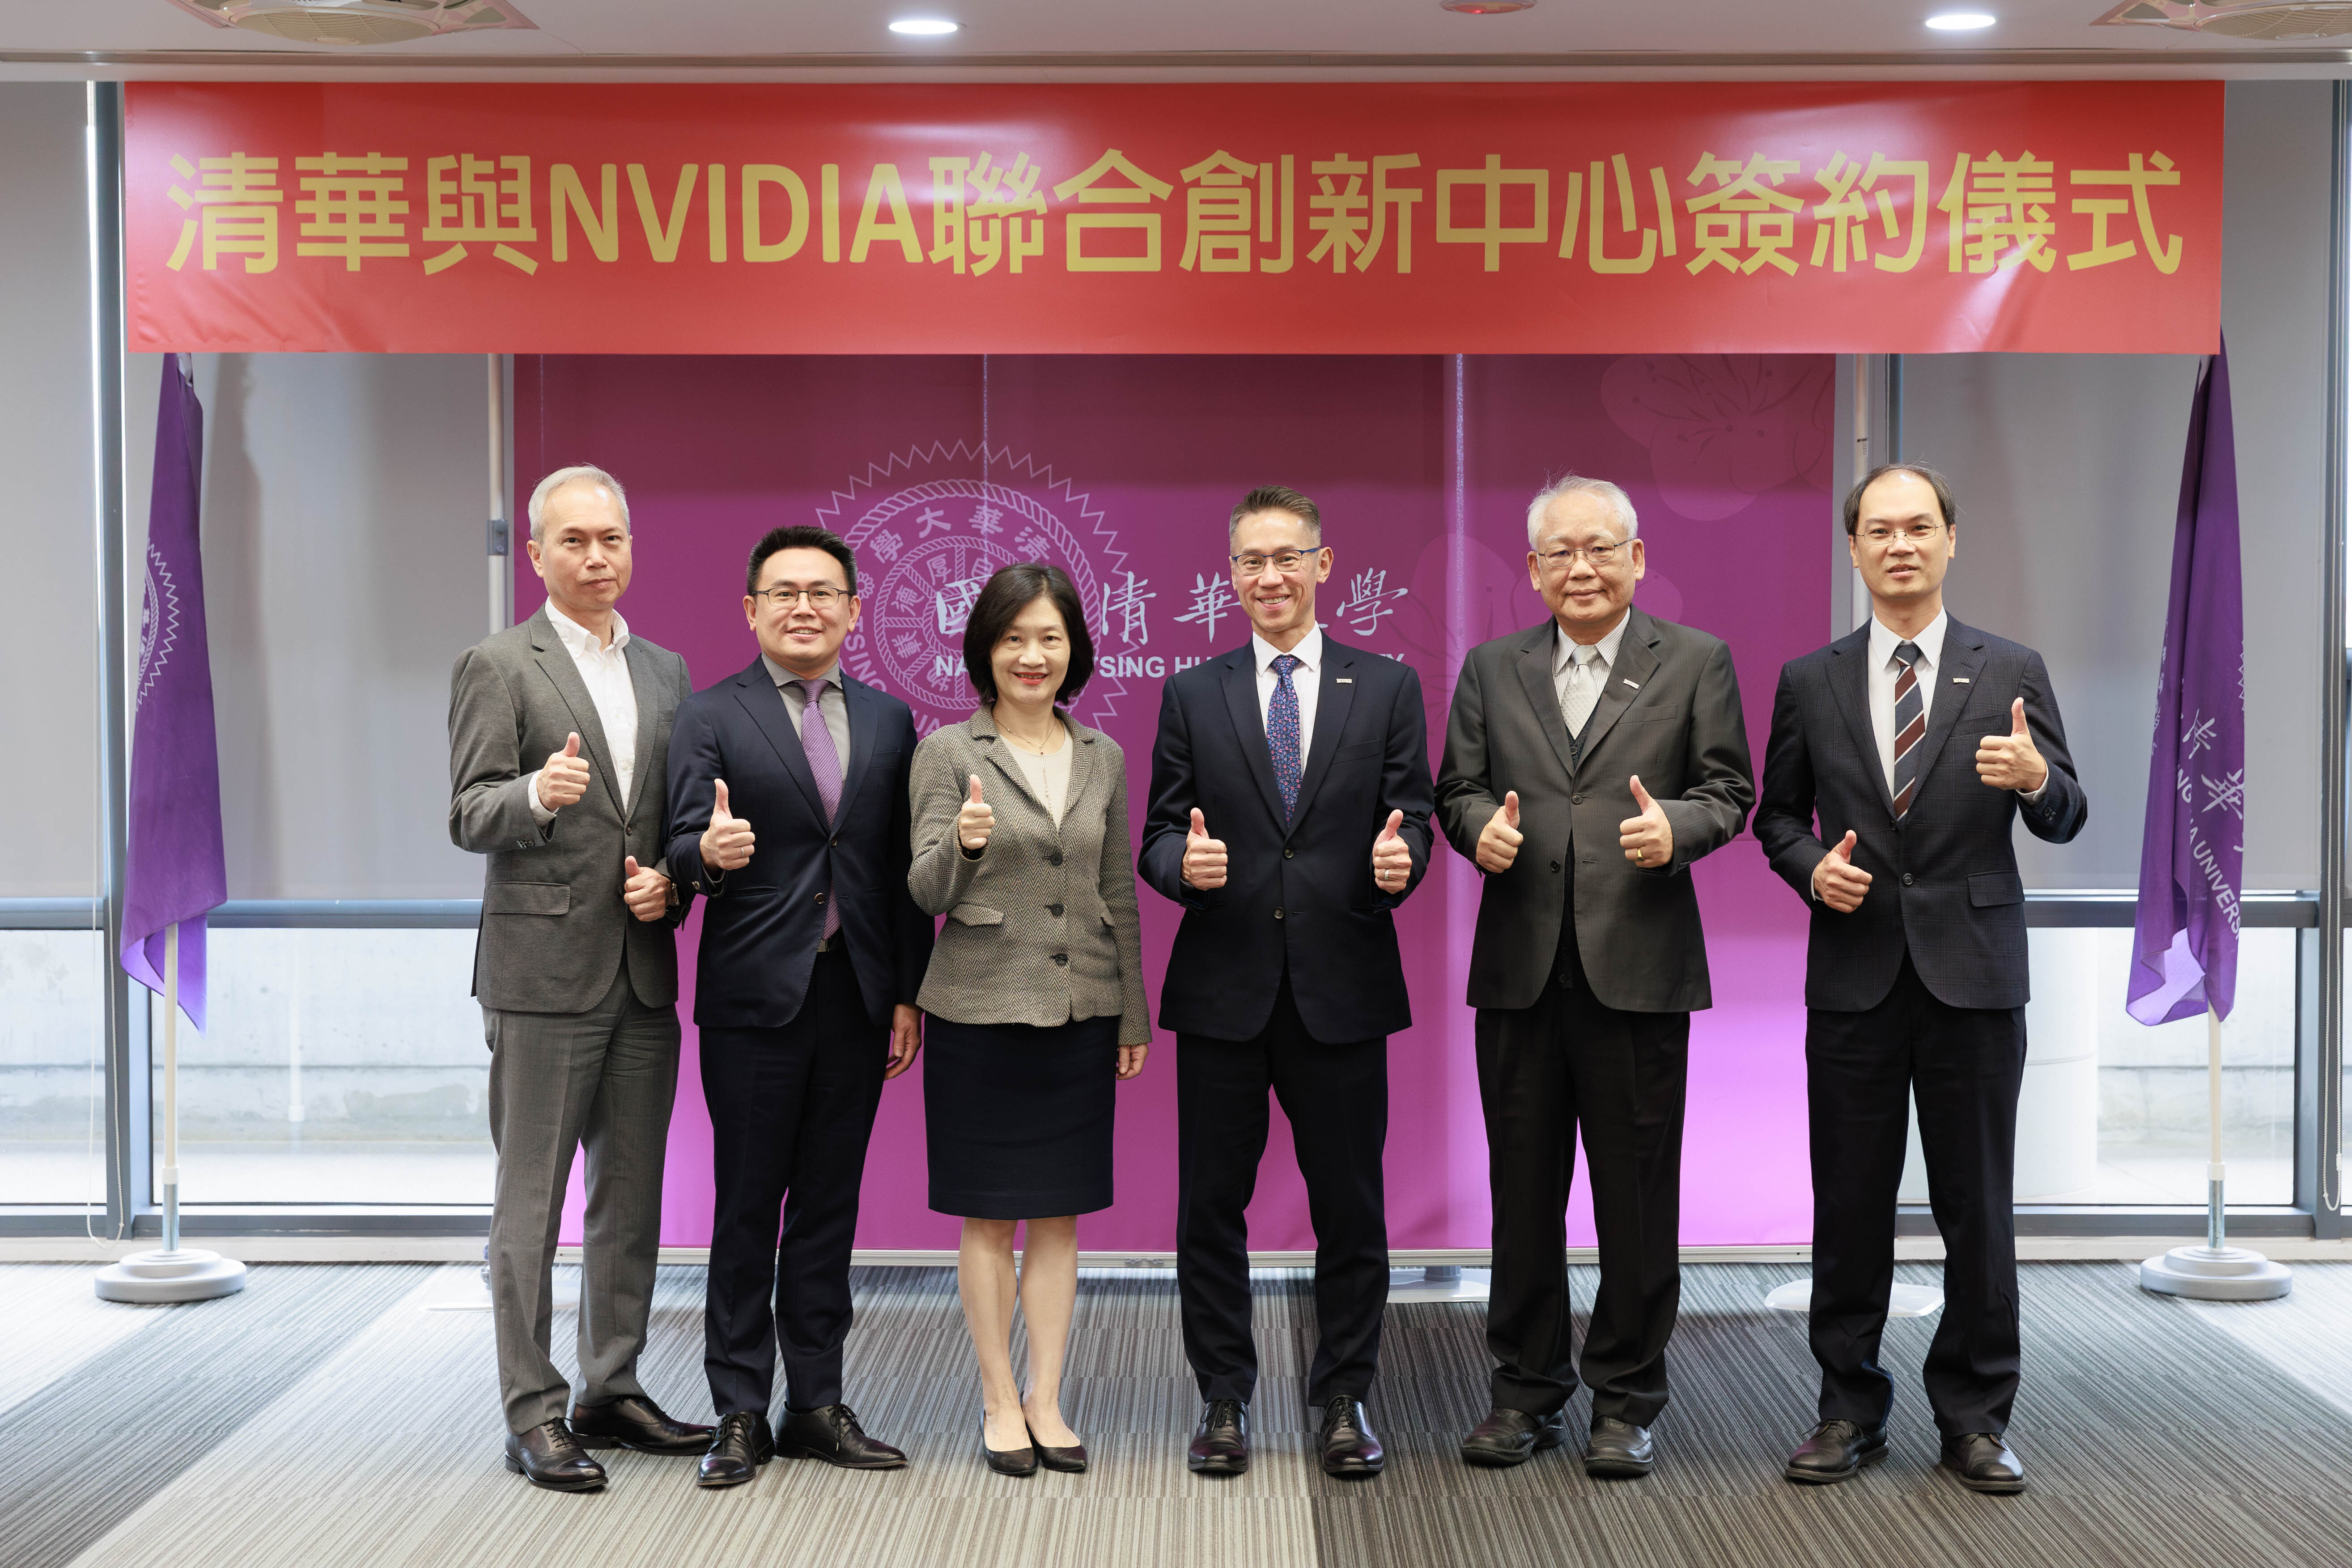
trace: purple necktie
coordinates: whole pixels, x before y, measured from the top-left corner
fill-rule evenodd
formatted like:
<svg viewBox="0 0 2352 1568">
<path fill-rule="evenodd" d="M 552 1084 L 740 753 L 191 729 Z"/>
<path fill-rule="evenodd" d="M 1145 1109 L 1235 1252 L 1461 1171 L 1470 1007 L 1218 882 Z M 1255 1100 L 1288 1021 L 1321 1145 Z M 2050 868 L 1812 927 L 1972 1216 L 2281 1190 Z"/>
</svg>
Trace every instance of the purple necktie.
<svg viewBox="0 0 2352 1568">
<path fill-rule="evenodd" d="M 821 697 L 829 681 L 822 679 L 806 679 L 796 681 L 807 698 L 800 731 L 803 747 L 830 826 L 837 816 L 842 788 L 841 762 L 821 709 Z M 829 940 L 840 931 L 838 910 L 829 883 L 823 936 Z"/>
<path fill-rule="evenodd" d="M 1286 825 L 1294 815 L 1301 780 L 1301 716 L 1297 694 L 1293 680 L 1293 672 L 1303 661 L 1295 656 L 1281 655 L 1270 662 L 1277 679 L 1267 708 L 1267 733 L 1275 774 L 1283 803 Z"/>
</svg>

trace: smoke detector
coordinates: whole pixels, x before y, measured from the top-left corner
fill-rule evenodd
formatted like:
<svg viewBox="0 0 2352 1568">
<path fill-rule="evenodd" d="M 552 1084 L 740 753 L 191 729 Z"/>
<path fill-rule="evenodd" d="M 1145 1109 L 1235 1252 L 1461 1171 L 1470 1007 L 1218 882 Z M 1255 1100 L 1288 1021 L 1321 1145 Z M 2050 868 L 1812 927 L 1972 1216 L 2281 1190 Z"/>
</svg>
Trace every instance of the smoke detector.
<svg viewBox="0 0 2352 1568">
<path fill-rule="evenodd" d="M 2266 41 L 2308 40 L 2352 35 L 2352 0 L 2240 0 L 2214 5 L 2204 0 L 2129 0 L 2095 19 L 2093 26 L 2150 26 Z"/>
<path fill-rule="evenodd" d="M 286 41 L 349 47 L 407 43 L 436 35 L 483 30 L 534 28 L 509 0 L 170 0 L 171 4 L 217 26 L 243 28 Z"/>
</svg>

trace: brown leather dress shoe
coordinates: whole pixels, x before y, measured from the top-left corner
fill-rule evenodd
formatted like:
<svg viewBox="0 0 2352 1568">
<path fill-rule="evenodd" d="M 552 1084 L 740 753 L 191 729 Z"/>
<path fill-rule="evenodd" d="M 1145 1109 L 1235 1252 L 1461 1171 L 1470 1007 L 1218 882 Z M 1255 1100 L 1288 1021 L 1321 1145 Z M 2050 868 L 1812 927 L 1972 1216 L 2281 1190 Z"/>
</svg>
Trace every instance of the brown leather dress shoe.
<svg viewBox="0 0 2352 1568">
<path fill-rule="evenodd" d="M 583 1449 L 561 1416 L 520 1434 L 509 1434 L 505 1440 L 505 1462 L 509 1471 L 525 1476 L 533 1485 L 560 1491 L 583 1491 L 603 1489 L 607 1479 L 604 1468 Z"/>
<path fill-rule="evenodd" d="M 1955 1473 L 1961 1483 L 1971 1490 L 1990 1494 L 2012 1494 L 2023 1491 L 2025 1483 L 2021 1464 L 2000 1434 L 1977 1433 L 1944 1439 L 1940 1467 Z"/>
<path fill-rule="evenodd" d="M 1460 1446 L 1462 1458 L 1468 1464 L 1496 1468 L 1517 1466 L 1526 1461 L 1533 1453 L 1560 1447 L 1567 1438 L 1567 1423 L 1563 1411 L 1541 1416 L 1507 1407 L 1497 1407 L 1463 1439 Z"/>
<path fill-rule="evenodd" d="M 1882 1462 L 1888 1453 L 1885 1425 L 1866 1428 L 1843 1418 L 1822 1421 L 1784 1466 L 1784 1479 L 1801 1484 L 1831 1484 L 1853 1477 L 1862 1468 Z"/>
<path fill-rule="evenodd" d="M 844 1403 L 812 1410 L 791 1412 L 776 1436 L 777 1452 L 792 1457 L 814 1458 L 842 1468 L 856 1469 L 903 1468 L 908 1461 L 903 1451 L 867 1436 L 862 1429 L 853 1410 Z"/>
<path fill-rule="evenodd" d="M 699 1462 L 697 1481 L 698 1487 L 715 1489 L 741 1485 L 756 1479 L 760 1467 L 774 1457 L 773 1436 L 764 1413 L 738 1412 L 726 1415 L 718 1426 L 716 1438 Z"/>
<path fill-rule="evenodd" d="M 714 1427 L 678 1422 L 667 1415 L 649 1396 L 626 1396 L 598 1405 L 574 1405 L 570 1420 L 571 1429 L 583 1449 L 608 1449 L 617 1447 L 652 1454 L 698 1455 L 710 1448 Z"/>
</svg>

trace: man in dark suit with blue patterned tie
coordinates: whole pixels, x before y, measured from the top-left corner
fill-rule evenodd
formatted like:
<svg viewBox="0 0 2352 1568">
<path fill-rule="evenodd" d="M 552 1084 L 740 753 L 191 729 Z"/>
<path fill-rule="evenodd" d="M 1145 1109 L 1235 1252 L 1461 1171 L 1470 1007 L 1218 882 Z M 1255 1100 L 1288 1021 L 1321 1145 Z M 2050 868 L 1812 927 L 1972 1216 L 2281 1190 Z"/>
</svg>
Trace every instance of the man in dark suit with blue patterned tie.
<svg viewBox="0 0 2352 1568">
<path fill-rule="evenodd" d="M 843 672 L 838 651 L 859 615 L 855 557 L 845 542 L 820 528 L 772 530 L 751 553 L 743 607 L 761 653 L 746 668 L 680 704 L 669 752 L 669 855 L 708 900 L 698 955 L 695 1017 L 713 1135 L 715 1197 L 707 1292 L 705 1364 L 719 1428 L 698 1476 L 701 1487 L 741 1485 L 776 1451 L 861 1470 L 903 1467 L 903 1453 L 866 1435 L 844 1397 L 842 1355 L 853 1308 L 847 1277 L 866 1149 L 883 1083 L 910 1066 L 920 1039 L 917 1005 L 935 928 L 910 898 L 909 772 L 916 737 L 908 706 Z M 788 1414 L 772 1426 L 769 1413 L 780 1350 Z"/>
<path fill-rule="evenodd" d="M 1957 510 L 1945 479 L 1919 465 L 1890 464 L 1866 475 L 1844 503 L 1852 558 L 1873 598 L 1870 624 L 1782 669 L 1754 829 L 1772 865 L 1811 905 L 1806 995 L 1808 1086 L 1815 1212 L 1810 1342 L 1822 1374 L 1816 1428 L 1784 1468 L 1792 1482 L 1834 1483 L 1885 1458 L 1893 1384 L 1879 1358 L 1893 1277 L 1895 1202 L 1914 1099 L 1934 1213 L 1946 1247 L 1946 1306 L 1922 1371 L 1948 1468 L 1979 1492 L 2021 1490 L 2023 1469 L 2003 1438 L 2021 1373 L 2012 1194 L 2017 1104 L 2026 1049 L 2027 931 L 2011 825 L 2054 844 L 2073 839 L 2088 815 L 2043 660 L 2033 650 L 1964 626 L 1945 613 L 1941 586 L 1957 550 Z"/>
<path fill-rule="evenodd" d="M 1187 1458 L 1196 1474 L 1236 1474 L 1249 1467 L 1247 1408 L 1256 1384 L 1244 1216 L 1268 1132 L 1268 1089 L 1283 1103 L 1316 1221 L 1318 1345 L 1307 1383 L 1326 1472 L 1347 1479 L 1377 1475 L 1385 1458 L 1361 1404 L 1375 1374 L 1389 1272 L 1381 1161 L 1387 1121 L 1386 1037 L 1412 1021 L 1391 914 L 1427 868 L 1433 797 L 1420 680 L 1408 665 L 1333 642 L 1316 626 L 1315 589 L 1333 570 L 1314 501 L 1283 486 L 1248 493 L 1228 520 L 1234 591 L 1255 630 L 1250 644 L 1175 675 L 1164 686 L 1140 874 L 1184 910 L 1162 991 L 1160 1026 L 1178 1035 L 1180 1173 L 1178 1261 L 1185 1349 L 1206 1405 Z"/>
</svg>

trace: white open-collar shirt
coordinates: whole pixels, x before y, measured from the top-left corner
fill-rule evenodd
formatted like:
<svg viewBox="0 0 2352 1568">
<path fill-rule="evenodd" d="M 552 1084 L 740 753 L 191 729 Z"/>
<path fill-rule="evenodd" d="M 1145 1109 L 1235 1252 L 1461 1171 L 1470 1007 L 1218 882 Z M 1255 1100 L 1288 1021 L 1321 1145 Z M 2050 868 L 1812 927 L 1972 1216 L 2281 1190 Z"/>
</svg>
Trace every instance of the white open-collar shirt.
<svg viewBox="0 0 2352 1568">
<path fill-rule="evenodd" d="M 545 608 L 550 620 L 586 687 L 604 736 L 625 815 L 632 800 L 638 724 L 637 703 L 625 650 L 631 636 L 624 619 L 614 611 L 611 644 L 602 646 L 594 634 L 564 616 L 551 599 Z M 530 774 L 529 803 L 534 816 L 542 826 L 553 820 L 557 811 L 543 805 L 538 793 L 539 772 Z"/>
</svg>

